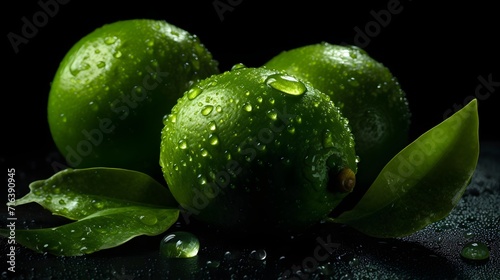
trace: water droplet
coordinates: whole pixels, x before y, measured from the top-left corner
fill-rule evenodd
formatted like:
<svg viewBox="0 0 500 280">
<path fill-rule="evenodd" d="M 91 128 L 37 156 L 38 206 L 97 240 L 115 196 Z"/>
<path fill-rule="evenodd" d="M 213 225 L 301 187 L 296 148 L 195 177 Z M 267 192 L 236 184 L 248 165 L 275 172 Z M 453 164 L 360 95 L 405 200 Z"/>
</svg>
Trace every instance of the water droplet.
<svg viewBox="0 0 500 280">
<path fill-rule="evenodd" d="M 113 37 L 115 36 L 111 37 L 107 37 L 104 39 L 104 43 L 108 45 L 110 45 L 116 42 L 117 41 L 117 37 Z"/>
<path fill-rule="evenodd" d="M 291 76 L 280 74 L 274 74 L 267 77 L 265 83 L 271 87 L 284 93 L 292 95 L 300 95 L 304 94 L 307 90 L 306 86 L 301 82 L 295 78 Z"/>
<path fill-rule="evenodd" d="M 271 110 L 267 112 L 267 116 L 271 119 L 273 120 L 277 120 L 277 115 L 278 115 L 276 111 L 275 110 Z"/>
<path fill-rule="evenodd" d="M 195 99 L 203 90 L 200 88 L 196 86 L 194 86 L 188 90 L 187 95 L 188 99 L 191 100 Z"/>
<path fill-rule="evenodd" d="M 143 215 L 139 217 L 139 219 L 143 224 L 153 226 L 151 225 L 155 225 L 158 221 L 156 216 L 144 215 Z"/>
<path fill-rule="evenodd" d="M 353 77 L 352 76 L 349 80 L 348 78 L 348 82 L 351 86 L 355 87 L 358 87 L 359 86 L 359 82 Z"/>
<path fill-rule="evenodd" d="M 243 107 L 244 110 L 248 112 L 251 112 L 252 110 L 252 105 L 248 103 L 245 103 Z"/>
<path fill-rule="evenodd" d="M 211 269 L 218 268 L 220 265 L 220 261 L 214 260 L 215 261 L 208 260 L 206 263 L 206 267 Z"/>
<path fill-rule="evenodd" d="M 246 68 L 246 66 L 242 63 L 238 63 L 234 65 L 231 67 L 231 70 L 234 70 Z"/>
<path fill-rule="evenodd" d="M 160 244 L 160 255 L 164 257 L 171 258 L 190 258 L 196 256 L 198 253 L 200 245 L 198 238 L 194 235 L 188 232 L 178 231 L 180 232 L 175 232 L 168 235 L 163 238 Z"/>
<path fill-rule="evenodd" d="M 349 50 L 349 56 L 354 59 L 357 58 L 357 53 L 355 51 L 351 50 L 350 52 Z"/>
<path fill-rule="evenodd" d="M 146 40 L 146 44 L 149 48 L 150 47 L 154 46 L 154 40 L 152 39 L 148 39 Z"/>
<path fill-rule="evenodd" d="M 119 51 L 116 51 L 113 56 L 116 58 L 120 58 L 122 55 L 123 54 Z"/>
<path fill-rule="evenodd" d="M 216 123 L 213 121 L 212 120 L 209 124 L 209 128 L 211 131 L 215 131 L 217 128 Z"/>
<path fill-rule="evenodd" d="M 202 157 L 207 157 L 208 155 L 208 151 L 202 148 L 200 151 Z"/>
<path fill-rule="evenodd" d="M 209 137 L 209 143 L 212 145 L 217 145 L 219 142 L 219 140 L 217 136 L 212 134 L 210 134 Z"/>
<path fill-rule="evenodd" d="M 323 147 L 326 148 L 331 148 L 335 146 L 334 139 L 333 141 L 333 136 L 330 130 L 327 129 L 324 134 L 323 139 Z"/>
<path fill-rule="evenodd" d="M 101 201 L 95 201 L 94 199 L 93 204 L 93 206 L 98 209 L 102 209 L 104 207 L 104 203 Z"/>
<path fill-rule="evenodd" d="M 102 68 L 106 66 L 106 63 L 104 61 L 100 61 L 97 63 L 97 67 L 100 68 Z"/>
<path fill-rule="evenodd" d="M 490 254 L 488 247 L 485 243 L 479 242 L 467 242 L 469 243 L 465 244 L 461 251 L 461 256 L 469 260 L 485 260 L 489 258 Z"/>
<path fill-rule="evenodd" d="M 187 148 L 187 144 L 186 140 L 182 139 L 180 141 L 179 139 L 178 146 L 179 148 L 183 150 Z"/>
<path fill-rule="evenodd" d="M 59 202 L 60 205 L 64 205 L 67 203 L 62 199 L 60 199 Z"/>
<path fill-rule="evenodd" d="M 214 107 L 212 105 L 208 105 L 206 106 L 201 110 L 201 114 L 204 116 L 206 116 L 210 114 L 212 112 Z"/>
<path fill-rule="evenodd" d="M 265 260 L 267 256 L 267 252 L 266 251 L 262 249 L 257 249 L 259 250 L 252 250 L 250 253 L 250 258 L 261 261 Z"/>
</svg>

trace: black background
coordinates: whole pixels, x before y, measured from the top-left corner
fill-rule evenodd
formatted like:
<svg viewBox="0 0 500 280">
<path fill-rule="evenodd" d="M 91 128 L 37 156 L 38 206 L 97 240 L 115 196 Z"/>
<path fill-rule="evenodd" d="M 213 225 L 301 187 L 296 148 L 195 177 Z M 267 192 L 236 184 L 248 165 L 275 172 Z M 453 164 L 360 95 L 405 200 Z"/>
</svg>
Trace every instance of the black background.
<svg viewBox="0 0 500 280">
<path fill-rule="evenodd" d="M 412 114 L 411 138 L 415 138 L 443 120 L 446 114 L 459 108 L 474 96 L 478 98 L 481 141 L 497 141 L 500 76 L 499 66 L 500 58 L 498 10 L 492 2 L 477 1 L 448 4 L 406 0 L 399 0 L 400 13 L 393 14 L 383 27 L 376 22 L 374 14 L 387 9 L 388 4 L 399 1 L 344 1 L 331 2 L 310 0 L 297 2 L 281 1 L 220 0 L 198 1 L 102 1 L 66 0 L 64 4 L 50 0 L 58 5 L 58 11 L 44 23 L 26 43 L 19 45 L 17 54 L 8 38 L 9 32 L 22 36 L 23 16 L 33 23 L 33 16 L 43 10 L 37 1 L 9 1 L 2 4 L 2 30 L 3 77 L 1 129 L 2 140 L 0 162 L 6 168 L 14 168 L 27 179 L 19 186 L 18 197 L 27 192 L 27 184 L 32 179 L 45 179 L 51 173 L 50 158 L 55 151 L 46 120 L 46 107 L 50 84 L 60 62 L 69 48 L 81 38 L 104 24 L 126 19 L 141 18 L 163 19 L 197 36 L 219 62 L 221 71 L 227 70 L 236 63 L 243 63 L 248 66 L 259 66 L 283 50 L 325 41 L 335 44 L 356 44 L 361 46 L 374 58 L 386 65 L 399 80 L 407 96 Z M 476 89 L 481 83 L 479 77 L 496 82 L 489 92 L 484 87 L 477 96 Z M 360 42 L 356 29 L 364 30 L 368 26 L 372 27 L 369 41 Z M 229 10 L 217 11 L 213 3 L 221 3 L 231 5 Z"/>
<path fill-rule="evenodd" d="M 338 44 L 344 43 L 360 45 L 373 57 L 386 65 L 399 80 L 407 95 L 412 113 L 412 138 L 416 137 L 442 120 L 446 112 L 464 104 L 470 98 L 475 96 L 480 76 L 497 82 L 493 92 L 482 90 L 479 97 L 480 131 L 482 141 L 495 139 L 495 111 L 499 103 L 500 82 L 498 37 L 497 8 L 485 1 L 448 4 L 424 3 L 420 1 L 371 1 L 367 4 L 356 1 L 333 2 L 330 6 L 318 1 L 297 2 L 279 1 L 272 2 L 235 0 L 203 1 L 152 1 L 114 2 L 67 0 L 65 4 L 58 4 L 58 11 L 39 28 L 26 44 L 20 44 L 16 54 L 7 34 L 12 33 L 22 36 L 23 16 L 33 23 L 33 15 L 43 10 L 37 1 L 9 1 L 3 4 L 3 55 L 7 58 L 3 68 L 2 121 L 2 157 L 6 163 L 21 162 L 25 157 L 44 156 L 53 146 L 46 119 L 46 105 L 51 82 L 59 63 L 70 47 L 82 37 L 104 24 L 119 20 L 135 18 L 148 18 L 163 19 L 198 36 L 218 61 L 222 71 L 227 70 L 234 64 L 241 62 L 249 66 L 259 66 L 281 51 L 322 41 Z M 400 12 L 391 16 L 385 27 L 373 28 L 375 20 L 373 13 L 388 9 L 388 3 L 398 3 Z M 357 37 L 356 27 L 363 30 L 370 25 L 372 34 L 367 44 Z M 213 3 L 233 4 L 230 9 L 217 11 Z"/>
</svg>

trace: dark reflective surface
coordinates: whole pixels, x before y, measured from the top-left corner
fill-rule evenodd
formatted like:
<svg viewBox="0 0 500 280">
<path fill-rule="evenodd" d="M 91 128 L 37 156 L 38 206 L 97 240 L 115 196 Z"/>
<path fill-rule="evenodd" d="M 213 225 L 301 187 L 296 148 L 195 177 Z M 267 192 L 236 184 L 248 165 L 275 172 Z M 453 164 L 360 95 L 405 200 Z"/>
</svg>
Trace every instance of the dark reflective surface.
<svg viewBox="0 0 500 280">
<path fill-rule="evenodd" d="M 448 217 L 405 238 L 381 239 L 368 237 L 345 226 L 322 224 L 299 236 L 278 239 L 272 239 L 272 235 L 247 237 L 225 235 L 192 220 L 182 220 L 162 235 L 151 237 L 143 236 L 135 238 L 121 246 L 80 257 L 56 257 L 51 255 L 35 253 L 22 247 L 16 247 L 16 273 L 9 273 L 3 269 L 2 279 L 81 279 L 85 278 L 100 279 L 486 279 L 494 279 L 500 275 L 500 246 L 499 242 L 500 208 L 500 143 L 483 142 L 477 170 L 461 201 Z M 167 234 L 178 230 L 189 231 L 199 238 L 201 245 L 198 256 L 187 259 L 167 259 L 159 256 L 160 240 Z M 52 226 L 64 223 L 64 219 L 52 215 L 35 204 L 16 207 L 17 228 L 34 228 Z M 460 255 L 461 248 L 469 242 L 483 242 L 489 247 L 490 259 L 483 261 L 467 260 Z M 20 173 L 19 177 L 26 181 L 33 179 L 30 167 L 25 167 L 29 174 Z M 8 249 L 6 239 L 1 239 L 3 253 Z M 7 217 L 2 213 L 2 222 Z"/>
<path fill-rule="evenodd" d="M 221 70 L 227 70 L 236 63 L 259 66 L 283 50 L 324 41 L 359 45 L 392 70 L 407 94 L 412 114 L 412 139 L 440 122 L 474 97 L 478 99 L 480 123 L 481 155 L 476 173 L 459 204 L 448 217 L 406 238 L 384 240 L 367 237 L 345 226 L 321 225 L 301 236 L 277 240 L 264 237 L 225 236 L 201 225 L 183 221 L 160 236 L 135 238 L 119 247 L 80 257 L 58 257 L 35 253 L 19 246 L 15 248 L 16 273 L 7 272 L 6 255 L 10 249 L 6 239 L 0 239 L 1 279 L 280 279 L 496 279 L 500 273 L 499 223 L 500 217 L 500 150 L 497 135 L 500 82 L 496 16 L 494 7 L 486 1 L 475 1 L 467 5 L 427 4 L 420 1 L 379 1 L 368 4 L 351 1 L 331 6 L 319 1 L 310 1 L 293 4 L 287 1 L 273 5 L 263 1 L 174 1 L 137 1 L 130 4 L 118 3 L 104 6 L 102 1 L 42 1 L 4 2 L 4 33 L 3 49 L 5 54 L 4 89 L 1 101 L 2 141 L 0 159 L 5 178 L 7 168 L 16 168 L 16 197 L 20 197 L 28 192 L 28 184 L 34 180 L 45 179 L 53 174 L 52 163 L 61 161 L 61 157 L 54 149 L 46 119 L 46 104 L 51 80 L 63 56 L 77 40 L 103 24 L 128 18 L 149 18 L 164 19 L 198 36 L 220 63 Z M 197 235 L 201 243 L 199 255 L 193 259 L 169 260 L 160 258 L 158 252 L 160 242 L 163 236 L 175 230 L 187 230 Z M 16 207 L 16 228 L 38 228 L 58 225 L 67 221 L 49 213 L 35 204 Z M 490 250 L 490 258 L 486 261 L 469 261 L 460 256 L 461 248 L 470 241 L 485 242 Z M 6 178 L 1 187 L 0 205 L 4 205 L 7 197 Z M 0 227 L 6 227 L 6 206 L 0 208 Z M 12 41 L 15 33 L 20 41 Z"/>
</svg>

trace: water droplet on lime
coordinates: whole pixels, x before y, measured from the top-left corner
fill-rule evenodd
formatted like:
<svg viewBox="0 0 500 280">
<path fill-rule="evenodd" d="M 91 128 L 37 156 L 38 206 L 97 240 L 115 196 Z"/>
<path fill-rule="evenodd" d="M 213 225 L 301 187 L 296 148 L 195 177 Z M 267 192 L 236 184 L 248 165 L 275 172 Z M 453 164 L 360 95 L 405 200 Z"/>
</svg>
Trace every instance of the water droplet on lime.
<svg viewBox="0 0 500 280">
<path fill-rule="evenodd" d="M 210 114 L 212 112 L 214 107 L 212 105 L 208 105 L 206 106 L 201 110 L 201 114 L 204 116 L 206 116 Z"/>
<path fill-rule="evenodd" d="M 280 74 L 274 74 L 267 77 L 265 83 L 271 87 L 284 93 L 292 95 L 300 95 L 304 94 L 307 90 L 306 86 L 302 82 L 291 76 Z"/>
<path fill-rule="evenodd" d="M 202 92 L 202 89 L 198 87 L 194 86 L 195 87 L 190 88 L 187 93 L 187 96 L 189 100 L 193 100 L 194 99 Z"/>
<path fill-rule="evenodd" d="M 107 64 L 103 61 L 99 61 L 97 64 L 97 67 L 100 68 L 104 68 L 106 65 Z"/>
<path fill-rule="evenodd" d="M 248 112 L 251 112 L 252 110 L 252 105 L 248 103 L 245 103 L 243 107 L 244 110 Z"/>
<path fill-rule="evenodd" d="M 209 137 L 209 141 L 211 145 L 217 145 L 219 142 L 219 140 L 217 136 L 212 134 Z"/>
<path fill-rule="evenodd" d="M 107 37 L 104 39 L 104 43 L 108 45 L 110 45 L 116 42 L 117 40 L 117 38 L 113 36 L 114 37 Z"/>
<path fill-rule="evenodd" d="M 183 139 L 179 141 L 178 146 L 179 148 L 184 150 L 185 149 L 187 148 L 187 144 L 186 140 L 183 140 Z"/>
</svg>

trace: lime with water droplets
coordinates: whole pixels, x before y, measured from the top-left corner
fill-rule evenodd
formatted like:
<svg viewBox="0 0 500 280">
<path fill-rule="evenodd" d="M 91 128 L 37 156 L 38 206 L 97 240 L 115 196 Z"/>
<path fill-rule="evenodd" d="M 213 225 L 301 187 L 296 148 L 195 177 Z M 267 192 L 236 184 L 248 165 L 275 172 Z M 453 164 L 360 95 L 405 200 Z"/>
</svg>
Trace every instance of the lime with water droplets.
<svg viewBox="0 0 500 280">
<path fill-rule="evenodd" d="M 266 231 L 272 233 L 300 231 L 322 220 L 353 188 L 355 183 L 356 157 L 353 138 L 346 120 L 327 95 L 288 74 L 263 68 L 236 67 L 229 71 L 206 78 L 195 85 L 182 97 L 165 118 L 162 133 L 160 163 L 166 181 L 172 193 L 181 206 L 192 213 L 199 220 L 226 230 L 251 233 Z"/>
<path fill-rule="evenodd" d="M 408 104 L 405 94 L 397 80 L 386 66 L 372 58 L 367 52 L 355 46 L 334 45 L 324 42 L 316 44 L 308 45 L 281 52 L 263 65 L 266 67 L 281 70 L 311 83 L 313 87 L 329 95 L 348 120 L 356 143 L 356 151 L 360 159 L 358 166 L 357 180 L 360 185 L 366 187 L 370 185 L 384 166 L 393 156 L 407 145 L 409 135 L 410 115 Z"/>
<path fill-rule="evenodd" d="M 64 155 L 68 165 L 78 168 L 101 166 L 126 168 L 161 175 L 158 163 L 162 118 L 189 87 L 195 82 L 218 72 L 218 64 L 200 41 L 198 37 L 162 20 L 142 19 L 131 19 L 107 24 L 96 29 L 79 40 L 67 53 L 61 62 L 51 85 L 48 102 L 48 121 L 53 139 L 60 152 Z"/>
</svg>

